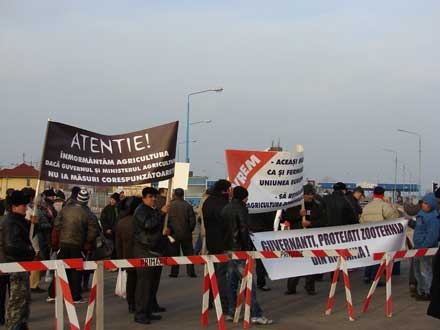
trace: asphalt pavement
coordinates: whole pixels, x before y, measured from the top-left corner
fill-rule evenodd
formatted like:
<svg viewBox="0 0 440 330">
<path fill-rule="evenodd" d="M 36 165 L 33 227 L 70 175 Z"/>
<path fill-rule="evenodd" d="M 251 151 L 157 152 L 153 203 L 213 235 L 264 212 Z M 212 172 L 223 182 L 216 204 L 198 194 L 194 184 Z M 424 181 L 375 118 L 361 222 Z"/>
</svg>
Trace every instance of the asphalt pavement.
<svg viewBox="0 0 440 330">
<path fill-rule="evenodd" d="M 269 281 L 270 291 L 265 292 L 258 290 L 257 298 L 264 311 L 264 315 L 274 320 L 274 324 L 269 326 L 252 326 L 252 328 L 266 328 L 274 330 L 294 329 L 301 330 L 349 329 L 364 330 L 384 329 L 415 330 L 440 330 L 440 320 L 426 316 L 427 302 L 419 302 L 410 297 L 408 287 L 408 266 L 406 260 L 402 264 L 402 275 L 393 277 L 393 316 L 389 319 L 385 313 L 385 287 L 378 288 L 367 312 L 361 313 L 362 304 L 370 287 L 363 283 L 361 270 L 350 272 L 353 302 L 356 321 L 348 321 L 343 282 L 340 280 L 336 291 L 334 308 L 332 314 L 328 316 L 324 315 L 330 286 L 330 275 L 326 274 L 323 281 L 316 283 L 317 295 L 309 296 L 304 289 L 304 279 L 299 282 L 297 295 L 284 295 L 287 280 Z M 168 278 L 169 267 L 164 267 L 158 296 L 159 304 L 167 308 L 160 321 L 154 321 L 149 325 L 136 324 L 133 320 L 133 315 L 129 314 L 126 301 L 114 295 L 117 272 L 105 272 L 105 329 L 130 329 L 134 330 L 147 329 L 203 329 L 200 324 L 202 297 L 203 268 L 196 265 L 197 278 L 188 278 L 183 267 L 178 278 Z M 29 324 L 30 329 L 54 329 L 54 304 L 45 303 L 46 293 L 32 294 L 31 316 Z M 77 312 L 82 328 L 85 320 L 87 304 L 77 305 Z M 215 311 L 211 310 L 209 316 L 209 326 L 205 329 L 217 329 Z M 227 329 L 242 329 L 242 323 L 236 324 L 227 321 Z M 69 328 L 65 312 L 65 329 Z M 42 283 L 44 289 L 48 284 Z"/>
</svg>

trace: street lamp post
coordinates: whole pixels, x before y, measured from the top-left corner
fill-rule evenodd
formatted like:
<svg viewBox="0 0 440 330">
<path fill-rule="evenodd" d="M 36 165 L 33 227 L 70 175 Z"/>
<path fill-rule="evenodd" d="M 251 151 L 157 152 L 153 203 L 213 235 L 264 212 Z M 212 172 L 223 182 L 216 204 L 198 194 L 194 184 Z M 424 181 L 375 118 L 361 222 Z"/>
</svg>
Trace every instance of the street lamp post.
<svg viewBox="0 0 440 330">
<path fill-rule="evenodd" d="M 420 199 L 422 194 L 421 190 L 422 188 L 421 171 L 421 156 L 422 150 L 421 143 L 421 134 L 417 133 L 417 132 L 405 130 L 403 129 L 397 129 L 397 131 L 404 133 L 405 133 L 418 136 L 419 147 L 418 148 L 419 157 L 418 180 L 418 189 L 419 197 Z"/>
<path fill-rule="evenodd" d="M 218 87 L 220 88 L 212 88 L 204 90 L 194 92 L 187 95 L 187 116 L 186 135 L 186 162 L 190 164 L 189 151 L 189 144 L 190 138 L 189 139 L 190 120 L 189 122 L 190 114 L 190 97 L 193 95 L 210 92 L 222 92 L 224 88 Z"/>
<path fill-rule="evenodd" d="M 397 198 L 397 163 L 398 165 L 397 151 L 396 151 L 392 149 L 385 148 L 382 150 L 396 154 L 395 155 L 395 162 L 394 179 L 394 184 L 393 197 L 393 201 L 396 202 Z"/>
<path fill-rule="evenodd" d="M 185 144 L 186 144 L 187 141 L 181 141 L 183 142 L 178 142 L 177 147 L 177 158 L 179 162 L 180 160 L 180 145 Z M 198 141 L 196 140 L 192 140 L 188 142 L 192 143 L 196 143 Z"/>
</svg>

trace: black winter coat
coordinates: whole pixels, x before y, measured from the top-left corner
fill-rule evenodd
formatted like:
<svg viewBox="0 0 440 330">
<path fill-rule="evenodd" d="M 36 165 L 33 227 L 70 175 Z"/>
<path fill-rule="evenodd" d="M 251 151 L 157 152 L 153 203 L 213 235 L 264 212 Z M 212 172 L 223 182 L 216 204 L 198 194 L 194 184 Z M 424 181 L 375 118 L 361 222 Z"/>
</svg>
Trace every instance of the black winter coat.
<svg viewBox="0 0 440 330">
<path fill-rule="evenodd" d="M 8 213 L 2 224 L 1 237 L 3 250 L 3 254 L 6 262 L 32 261 L 35 256 L 35 252 L 30 241 L 29 236 L 30 223 L 25 219 L 25 215 L 14 213 Z"/>
<path fill-rule="evenodd" d="M 174 199 L 170 204 L 168 223 L 173 231 L 173 237 L 178 240 L 192 240 L 192 233 L 195 227 L 196 223 L 196 219 L 195 214 L 193 208 L 189 203 L 182 199 Z"/>
<path fill-rule="evenodd" d="M 436 255 L 434 260 L 433 267 L 433 275 L 431 287 L 431 301 L 428 307 L 427 314 L 433 317 L 440 319 L 440 249 Z"/>
<path fill-rule="evenodd" d="M 101 225 L 105 236 L 108 238 L 113 239 L 115 234 L 115 230 L 117 221 L 119 217 L 118 215 L 118 211 L 117 206 L 112 206 L 111 204 L 107 204 L 104 208 L 101 213 L 100 218 Z M 105 233 L 107 230 L 111 230 L 112 234 L 109 235 Z"/>
<path fill-rule="evenodd" d="M 134 237 L 134 249 L 135 257 L 149 257 L 153 254 L 161 255 L 163 252 L 162 244 L 163 220 L 161 212 L 144 204 L 140 204 L 137 208 L 134 213 L 133 231 Z"/>
<path fill-rule="evenodd" d="M 305 206 L 306 211 L 308 211 L 309 215 L 306 215 L 306 220 L 311 221 L 311 226 L 307 228 L 317 228 L 326 226 L 327 220 L 326 222 L 325 211 L 322 203 L 314 199 L 311 203 L 306 203 Z M 301 206 L 296 206 L 285 210 L 282 215 L 282 221 L 289 221 L 290 225 L 290 229 L 302 229 L 302 217 L 300 214 Z"/>
<path fill-rule="evenodd" d="M 330 195 L 324 197 L 323 201 L 325 205 L 327 218 L 327 226 L 336 226 L 354 224 L 358 223 L 358 217 L 355 213 L 354 209 L 349 201 L 342 191 L 335 191 Z"/>
<path fill-rule="evenodd" d="M 98 224 L 96 218 L 87 206 L 79 202 L 72 201 L 63 208 L 54 221 L 54 228 L 59 234 L 60 245 L 78 248 L 83 248 L 85 243 L 93 244 L 98 234 Z"/>
<path fill-rule="evenodd" d="M 251 250 L 251 246 L 248 226 L 249 218 L 248 210 L 245 204 L 241 201 L 237 199 L 234 199 L 222 209 L 221 213 L 224 223 L 224 250 L 241 251 L 247 251 Z"/>
<path fill-rule="evenodd" d="M 249 230 L 253 232 L 273 231 L 274 223 L 276 212 L 276 211 L 273 212 L 257 213 L 249 215 Z"/>
<path fill-rule="evenodd" d="M 204 225 L 205 225 L 206 235 L 206 242 L 207 248 L 210 254 L 218 254 L 224 252 L 224 243 L 223 238 L 224 232 L 223 223 L 223 219 L 221 215 L 221 212 L 224 206 L 228 204 L 228 199 L 224 196 L 218 193 L 214 193 L 207 198 L 204 203 L 202 208 Z"/>
</svg>

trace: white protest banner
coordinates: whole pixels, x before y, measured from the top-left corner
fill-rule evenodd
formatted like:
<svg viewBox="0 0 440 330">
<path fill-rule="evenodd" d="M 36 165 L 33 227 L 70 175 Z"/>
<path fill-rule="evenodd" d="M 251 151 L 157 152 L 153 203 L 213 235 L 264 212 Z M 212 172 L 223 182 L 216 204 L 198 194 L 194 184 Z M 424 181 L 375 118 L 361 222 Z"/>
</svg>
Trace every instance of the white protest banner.
<svg viewBox="0 0 440 330">
<path fill-rule="evenodd" d="M 309 229 L 254 233 L 252 240 L 257 250 L 279 251 L 300 250 L 358 248 L 358 256 L 347 258 L 347 267 L 352 268 L 363 267 L 379 263 L 373 260 L 373 253 L 399 250 L 404 248 L 407 219 L 397 219 L 372 223 Z M 337 257 L 323 257 L 321 258 L 301 258 L 279 259 L 263 259 L 263 263 L 268 273 L 269 277 L 273 280 L 312 274 L 316 274 L 333 271 L 336 267 Z"/>
<path fill-rule="evenodd" d="M 233 186 L 243 186 L 248 190 L 249 194 L 247 205 L 250 213 L 259 213 L 273 211 L 284 208 L 288 208 L 301 204 L 303 197 L 303 152 L 292 153 L 288 152 L 262 151 L 225 150 L 229 178 Z"/>
<path fill-rule="evenodd" d="M 189 171 L 190 164 L 188 163 L 182 163 L 178 162 L 176 163 L 175 164 L 174 173 L 172 189 L 179 188 L 186 190 L 188 189 Z M 168 188 L 168 180 L 163 180 L 165 181 L 160 181 L 158 187 L 161 188 Z"/>
</svg>

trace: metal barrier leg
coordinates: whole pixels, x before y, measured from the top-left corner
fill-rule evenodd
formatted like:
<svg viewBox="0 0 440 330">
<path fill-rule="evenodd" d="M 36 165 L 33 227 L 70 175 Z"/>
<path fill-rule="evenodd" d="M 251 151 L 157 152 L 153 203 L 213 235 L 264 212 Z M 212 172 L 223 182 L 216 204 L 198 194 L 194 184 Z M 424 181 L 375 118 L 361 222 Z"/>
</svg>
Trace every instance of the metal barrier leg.
<svg viewBox="0 0 440 330">
<path fill-rule="evenodd" d="M 245 308 L 244 319 L 243 323 L 244 329 L 248 329 L 250 324 L 251 308 L 252 291 L 253 271 L 254 263 L 254 259 L 250 258 L 247 259 L 248 263 L 248 268 L 246 284 L 246 301 Z"/>
<path fill-rule="evenodd" d="M 386 253 L 386 305 L 386 313 L 387 317 L 392 317 L 392 286 L 391 279 L 392 273 L 393 261 L 388 253 Z"/>
<path fill-rule="evenodd" d="M 343 273 L 344 284 L 345 288 L 346 298 L 347 308 L 349 319 L 350 321 L 354 321 L 354 313 L 352 301 L 350 286 L 349 277 L 348 273 L 346 260 L 345 257 L 341 257 L 341 266 Z"/>
<path fill-rule="evenodd" d="M 63 299 L 63 295 L 60 281 L 58 271 L 56 268 L 54 272 L 54 277 L 53 279 L 55 287 L 55 323 L 56 321 L 55 328 L 58 330 L 62 330 L 64 327 L 64 318 Z"/>
<path fill-rule="evenodd" d="M 382 259 L 380 266 L 375 276 L 375 278 L 373 282 L 365 300 L 362 308 L 362 312 L 365 313 L 366 312 L 374 294 L 378 283 L 383 272 L 385 267 L 385 259 Z"/>
<path fill-rule="evenodd" d="M 246 262 L 243 272 L 242 277 L 239 293 L 237 297 L 236 309 L 235 311 L 233 323 L 238 323 L 245 294 L 247 280 L 248 280 L 249 259 L 247 259 Z"/>
<path fill-rule="evenodd" d="M 96 302 L 97 286 L 97 271 L 95 270 L 93 274 L 92 284 L 88 301 L 88 306 L 87 311 L 84 328 L 86 330 L 91 330 L 91 326 L 92 324 L 94 311 Z"/>
<path fill-rule="evenodd" d="M 221 304 L 219 292 L 218 285 L 215 272 L 214 265 L 212 261 L 208 261 L 207 264 L 211 285 L 213 297 L 217 315 L 218 325 L 219 330 L 224 330 L 226 329 L 224 316 Z"/>
<path fill-rule="evenodd" d="M 334 297 L 340 269 L 341 265 L 341 256 L 339 256 L 338 259 L 337 263 L 336 268 L 333 274 L 332 282 L 329 294 L 329 296 L 325 313 L 326 315 L 330 315 L 331 313 L 334 302 Z"/>
<path fill-rule="evenodd" d="M 102 261 L 98 261 L 97 264 L 97 268 L 95 272 L 97 273 L 96 298 L 96 329 L 99 330 L 104 330 L 104 262 Z"/>
<path fill-rule="evenodd" d="M 57 269 L 59 277 L 60 287 L 61 285 L 60 295 L 61 297 L 61 292 L 64 299 L 65 305 L 67 313 L 69 320 L 71 330 L 79 330 L 80 328 L 78 319 L 71 292 L 66 272 L 64 266 L 63 260 L 57 260 Z M 57 295 L 58 297 L 58 292 Z"/>
<path fill-rule="evenodd" d="M 202 327 L 207 327 L 208 325 L 208 318 L 209 304 L 210 284 L 210 280 L 207 263 L 204 266 L 203 293 L 202 291 L 202 314 L 201 323 Z"/>
</svg>

